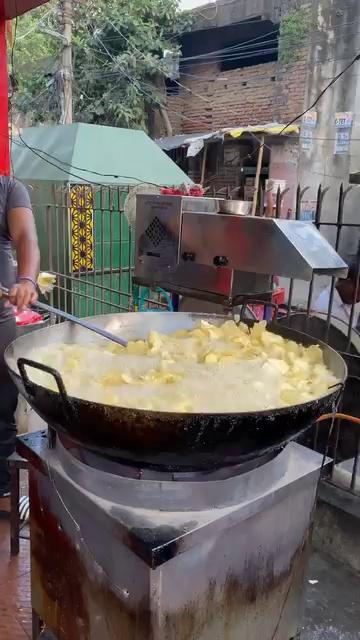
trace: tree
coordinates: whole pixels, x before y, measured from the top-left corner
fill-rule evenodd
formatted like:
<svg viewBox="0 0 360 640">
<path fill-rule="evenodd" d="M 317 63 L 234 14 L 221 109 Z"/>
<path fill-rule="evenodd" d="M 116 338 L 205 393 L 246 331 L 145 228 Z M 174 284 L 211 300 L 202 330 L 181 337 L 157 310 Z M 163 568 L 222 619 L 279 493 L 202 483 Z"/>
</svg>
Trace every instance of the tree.
<svg viewBox="0 0 360 640">
<path fill-rule="evenodd" d="M 58 95 L 56 87 L 56 73 L 60 52 L 60 41 L 48 35 L 43 29 L 48 29 L 58 31 L 58 23 L 57 4 L 52 3 L 51 5 L 44 5 L 38 9 L 27 13 L 16 21 L 12 26 L 13 43 L 9 51 L 9 64 L 10 76 L 13 80 L 13 95 L 10 101 L 12 111 L 22 114 L 26 114 L 28 120 L 34 123 L 44 120 L 46 114 L 51 115 L 56 113 L 56 106 L 58 102 Z"/>
<path fill-rule="evenodd" d="M 161 109 L 164 102 L 164 50 L 177 50 L 176 35 L 190 24 L 189 14 L 179 13 L 179 0 L 89 0 L 74 3 L 74 80 L 73 84 L 74 100 L 74 116 L 76 121 L 147 129 L 149 110 Z M 59 76 L 59 62 L 61 43 L 53 37 L 32 29 L 39 20 L 49 20 L 51 29 L 60 32 L 60 16 L 55 4 L 51 15 L 44 19 L 45 7 L 19 20 L 16 53 L 16 61 L 22 57 L 26 48 L 26 62 L 19 67 L 18 88 L 15 105 L 22 111 L 31 110 L 35 122 L 52 120 L 58 121 L 59 116 L 58 85 L 61 80 Z M 34 59 L 36 63 L 36 74 L 27 63 Z M 44 58 L 53 67 L 45 73 Z"/>
<path fill-rule="evenodd" d="M 301 4 L 290 9 L 283 17 L 280 23 L 279 54 L 280 63 L 287 64 L 294 62 L 302 56 L 312 28 L 313 28 L 311 12 L 311 8 L 307 5 L 303 6 Z"/>
</svg>

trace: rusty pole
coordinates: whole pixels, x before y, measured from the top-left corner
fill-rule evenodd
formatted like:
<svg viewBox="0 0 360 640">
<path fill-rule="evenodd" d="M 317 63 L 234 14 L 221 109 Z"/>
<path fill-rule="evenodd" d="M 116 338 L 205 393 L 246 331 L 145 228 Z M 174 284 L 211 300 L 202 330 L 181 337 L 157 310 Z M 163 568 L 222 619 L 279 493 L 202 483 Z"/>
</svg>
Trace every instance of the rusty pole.
<svg viewBox="0 0 360 640">
<path fill-rule="evenodd" d="M 256 207 L 257 205 L 259 188 L 261 171 L 263 159 L 264 147 L 264 142 L 265 138 L 263 134 L 261 137 L 261 143 L 259 149 L 257 165 L 256 171 L 255 184 L 254 194 L 251 215 L 254 216 L 256 212 Z"/>
</svg>

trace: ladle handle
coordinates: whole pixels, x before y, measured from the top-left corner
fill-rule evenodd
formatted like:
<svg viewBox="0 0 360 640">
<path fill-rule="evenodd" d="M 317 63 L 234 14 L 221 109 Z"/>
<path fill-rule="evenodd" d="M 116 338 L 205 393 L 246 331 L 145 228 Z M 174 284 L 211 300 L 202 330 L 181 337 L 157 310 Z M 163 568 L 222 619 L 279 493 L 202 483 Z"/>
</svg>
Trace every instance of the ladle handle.
<svg viewBox="0 0 360 640">
<path fill-rule="evenodd" d="M 72 421 L 74 410 L 67 393 L 66 388 L 60 373 L 55 369 L 44 364 L 25 358 L 19 358 L 17 364 L 24 387 L 30 399 L 34 399 L 34 389 L 37 385 L 30 380 L 27 372 L 27 368 L 32 368 L 43 372 L 53 377 L 56 383 L 60 397 L 62 401 L 68 423 Z"/>
<path fill-rule="evenodd" d="M 76 324 L 101 336 L 107 339 L 124 347 L 128 344 L 126 340 L 112 334 L 105 330 L 100 328 L 95 325 L 66 312 L 41 302 L 37 301 L 34 306 L 35 307 L 47 312 L 47 313 L 51 313 L 63 319 Z"/>
<path fill-rule="evenodd" d="M 126 347 L 128 343 L 127 341 L 95 325 L 66 312 L 41 302 L 37 301 L 33 306 L 63 319 L 70 322 L 78 325 L 124 347 Z M 9 298 L 9 290 L 0 284 L 0 297 Z"/>
</svg>

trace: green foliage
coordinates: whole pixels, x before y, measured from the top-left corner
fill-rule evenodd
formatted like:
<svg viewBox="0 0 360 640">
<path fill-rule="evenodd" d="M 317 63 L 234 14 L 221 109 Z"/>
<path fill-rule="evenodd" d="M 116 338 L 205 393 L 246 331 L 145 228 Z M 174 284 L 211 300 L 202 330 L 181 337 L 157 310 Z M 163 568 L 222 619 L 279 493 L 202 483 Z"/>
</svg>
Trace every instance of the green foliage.
<svg viewBox="0 0 360 640">
<path fill-rule="evenodd" d="M 78 121 L 136 128 L 146 128 L 148 111 L 163 102 L 164 74 L 160 71 L 164 68 L 163 53 L 164 49 L 177 50 L 175 35 L 191 26 L 189 14 L 179 13 L 179 0 L 89 0 L 74 3 L 73 33 L 74 95 L 74 118 Z M 61 42 L 48 35 L 44 35 L 36 30 L 22 38 L 46 11 L 46 4 L 42 9 L 28 14 L 19 20 L 16 61 L 20 59 L 27 48 L 26 60 L 34 64 L 24 64 L 19 75 L 19 88 L 16 98 L 16 106 L 23 111 L 31 110 L 35 121 L 59 120 L 60 107 L 59 100 Z M 51 29 L 60 32 L 60 13 L 55 12 L 51 18 Z M 50 78 L 45 74 L 43 64 L 39 62 L 45 58 L 53 64 Z M 43 92 L 44 101 L 36 98 Z"/>
<path fill-rule="evenodd" d="M 279 60 L 284 64 L 288 64 L 299 59 L 303 50 L 307 43 L 307 40 L 311 30 L 312 24 L 311 11 L 309 7 L 299 7 L 291 10 L 283 17 L 280 26 L 279 55 Z"/>
<path fill-rule="evenodd" d="M 17 87 L 12 100 L 14 110 L 26 114 L 29 119 L 35 123 L 43 119 L 44 115 L 52 113 L 55 84 L 53 75 L 60 53 L 60 41 L 50 37 L 41 28 L 58 30 L 56 10 L 56 5 L 52 3 L 27 13 L 18 19 L 17 23 L 13 23 L 14 50 L 9 52 L 9 67 L 15 78 Z"/>
</svg>

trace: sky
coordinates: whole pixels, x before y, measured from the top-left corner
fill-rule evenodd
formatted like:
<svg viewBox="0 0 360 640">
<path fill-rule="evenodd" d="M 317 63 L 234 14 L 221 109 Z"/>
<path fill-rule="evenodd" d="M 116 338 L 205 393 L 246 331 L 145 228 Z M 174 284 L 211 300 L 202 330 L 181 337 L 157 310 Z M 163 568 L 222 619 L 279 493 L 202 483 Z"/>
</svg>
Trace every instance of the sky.
<svg viewBox="0 0 360 640">
<path fill-rule="evenodd" d="M 184 9 L 191 9 L 195 7 L 201 6 L 209 3 L 210 0 L 181 0 L 181 7 Z"/>
</svg>

